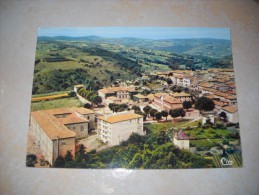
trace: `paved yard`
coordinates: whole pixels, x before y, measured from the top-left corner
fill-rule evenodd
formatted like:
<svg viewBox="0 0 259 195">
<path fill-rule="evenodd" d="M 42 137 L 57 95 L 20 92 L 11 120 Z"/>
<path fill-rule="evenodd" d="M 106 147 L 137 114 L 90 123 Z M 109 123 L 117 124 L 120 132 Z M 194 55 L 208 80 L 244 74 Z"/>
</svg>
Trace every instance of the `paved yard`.
<svg viewBox="0 0 259 195">
<path fill-rule="evenodd" d="M 88 137 L 79 141 L 78 140 L 78 144 L 82 144 L 86 147 L 86 151 L 88 152 L 92 150 L 96 149 L 103 145 L 103 143 L 102 143 L 98 140 L 97 139 L 97 134 L 93 134 L 95 135 L 91 135 Z"/>
</svg>

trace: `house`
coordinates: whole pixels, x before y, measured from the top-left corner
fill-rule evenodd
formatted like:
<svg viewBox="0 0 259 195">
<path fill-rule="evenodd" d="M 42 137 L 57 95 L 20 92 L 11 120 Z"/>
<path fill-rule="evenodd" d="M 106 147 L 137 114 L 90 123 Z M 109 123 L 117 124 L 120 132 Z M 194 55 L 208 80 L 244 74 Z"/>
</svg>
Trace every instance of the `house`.
<svg viewBox="0 0 259 195">
<path fill-rule="evenodd" d="M 120 101 L 122 100 L 114 96 L 109 96 L 111 97 L 107 97 L 107 102 L 108 106 L 110 103 L 121 104 L 122 101 Z"/>
<path fill-rule="evenodd" d="M 133 101 L 137 101 L 137 102 L 141 103 L 149 101 L 149 98 L 146 96 L 139 94 L 133 96 Z"/>
<path fill-rule="evenodd" d="M 179 76 L 175 76 L 176 84 L 176 85 L 181 86 L 183 86 L 183 81 L 184 77 L 180 75 Z"/>
<path fill-rule="evenodd" d="M 98 91 L 98 95 L 102 97 L 103 99 L 107 99 L 105 98 L 112 96 L 119 98 L 117 99 L 130 99 L 132 95 L 136 94 L 137 93 L 133 87 L 124 87 L 120 86 L 122 87 L 110 87 L 101 89 Z"/>
<path fill-rule="evenodd" d="M 230 95 L 226 97 L 226 99 L 229 103 L 231 105 L 236 105 L 237 103 L 237 99 L 236 95 Z"/>
<path fill-rule="evenodd" d="M 173 93 L 172 96 L 174 98 L 177 100 L 179 100 L 181 102 L 188 101 L 192 101 L 191 96 L 191 95 L 184 92 L 179 92 L 181 93 Z"/>
<path fill-rule="evenodd" d="M 215 122 L 215 120 L 214 115 L 208 115 L 203 117 L 202 118 L 202 125 L 206 124 L 207 123 L 207 119 L 210 123 L 214 124 Z"/>
<path fill-rule="evenodd" d="M 163 110 L 165 110 L 170 111 L 168 110 L 172 109 L 182 108 L 182 103 L 180 99 L 177 99 L 173 97 L 166 93 L 158 93 L 154 94 L 154 105 Z"/>
<path fill-rule="evenodd" d="M 31 112 L 30 122 L 30 126 L 36 145 L 41 148 L 42 152 L 42 154 L 47 161 L 52 165 L 54 163 L 58 156 L 65 156 L 68 150 L 71 152 L 72 156 L 75 156 L 75 141 L 76 133 L 70 130 L 63 124 L 59 122 L 59 120 L 52 115 L 47 114 L 46 112 L 41 111 Z"/>
<path fill-rule="evenodd" d="M 222 107 L 221 111 L 225 112 L 227 116 L 228 121 L 232 123 L 238 123 L 239 121 L 238 109 L 236 105 L 232 105 L 228 106 Z"/>
<path fill-rule="evenodd" d="M 119 145 L 122 141 L 126 141 L 130 136 L 133 133 L 138 133 L 139 135 L 143 135 L 145 134 L 143 128 L 143 116 L 141 115 L 136 114 L 132 112 L 128 111 L 129 112 L 122 112 L 104 115 L 97 118 L 97 137 L 102 141 L 110 146 Z"/>
<path fill-rule="evenodd" d="M 186 110 L 185 117 L 190 119 L 193 118 L 191 119 L 196 119 L 200 117 L 200 112 L 197 110 L 191 108 L 191 109 Z"/>
<path fill-rule="evenodd" d="M 225 98 L 229 96 L 229 94 L 218 91 L 217 91 L 213 93 L 215 98 L 216 98 L 222 101 L 226 101 L 227 99 Z"/>
<path fill-rule="evenodd" d="M 93 111 L 83 108 L 77 108 L 65 108 L 49 110 L 44 110 L 31 112 L 30 121 L 30 128 L 36 144 L 40 147 L 43 152 L 44 158 L 51 164 L 53 164 L 58 156 L 65 156 L 68 150 L 71 152 L 72 156 L 75 156 L 75 140 L 79 138 L 85 137 L 88 135 L 88 131 L 91 126 L 91 122 L 95 120 Z"/>
<path fill-rule="evenodd" d="M 188 75 L 187 76 L 183 76 L 183 80 L 182 85 L 185 87 L 193 87 L 193 88 L 197 87 L 198 82 L 196 78 L 192 76 Z"/>
<path fill-rule="evenodd" d="M 189 150 L 190 149 L 190 145 L 189 140 L 190 140 L 189 136 L 188 136 L 184 133 L 185 132 L 181 130 L 179 131 L 174 133 L 174 136 L 173 141 L 174 145 L 178 147 L 180 149 L 185 149 Z"/>
</svg>

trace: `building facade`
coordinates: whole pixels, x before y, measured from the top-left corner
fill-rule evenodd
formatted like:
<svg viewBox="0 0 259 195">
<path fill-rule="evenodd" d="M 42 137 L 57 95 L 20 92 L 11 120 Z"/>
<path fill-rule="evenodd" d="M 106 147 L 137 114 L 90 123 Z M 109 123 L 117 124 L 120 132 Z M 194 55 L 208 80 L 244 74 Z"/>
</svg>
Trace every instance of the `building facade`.
<svg viewBox="0 0 259 195">
<path fill-rule="evenodd" d="M 175 146 L 176 146 L 180 149 L 185 149 L 189 150 L 190 149 L 189 138 L 184 132 L 185 131 L 180 130 L 179 132 L 175 132 L 174 135 L 173 142 Z"/>
<path fill-rule="evenodd" d="M 39 111 L 31 112 L 30 121 L 30 128 L 36 145 L 42 149 L 42 155 L 52 166 L 58 156 L 65 156 L 69 150 L 74 158 L 75 155 L 75 139 L 86 137 L 88 134 L 88 130 L 90 126 L 90 120 L 95 120 L 91 110 L 83 108 L 65 108 Z"/>
<path fill-rule="evenodd" d="M 119 145 L 122 141 L 126 141 L 130 136 L 133 133 L 138 133 L 139 135 L 143 135 L 145 134 L 143 128 L 143 116 L 130 112 L 122 112 L 118 113 L 115 113 L 108 115 L 101 116 L 97 118 L 97 137 L 102 141 L 110 146 Z"/>
<path fill-rule="evenodd" d="M 101 89 L 98 91 L 98 95 L 104 99 L 108 98 L 109 97 L 113 96 L 119 99 L 130 99 L 132 95 L 133 95 L 137 93 L 134 88 L 130 87 L 110 87 Z"/>
</svg>

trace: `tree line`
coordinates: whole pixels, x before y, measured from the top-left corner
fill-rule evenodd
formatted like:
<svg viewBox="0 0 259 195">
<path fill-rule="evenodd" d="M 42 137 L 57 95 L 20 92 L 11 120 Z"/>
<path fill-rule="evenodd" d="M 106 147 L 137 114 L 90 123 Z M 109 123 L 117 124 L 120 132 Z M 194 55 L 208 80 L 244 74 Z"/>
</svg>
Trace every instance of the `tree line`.
<svg viewBox="0 0 259 195">
<path fill-rule="evenodd" d="M 98 105 L 101 103 L 102 103 L 102 98 L 93 91 L 85 89 L 86 88 L 80 87 L 82 88 L 78 88 L 77 93 L 81 96 L 95 104 Z"/>
<path fill-rule="evenodd" d="M 132 134 L 127 141 L 123 141 L 119 146 L 114 146 L 110 148 L 97 152 L 94 150 L 87 153 L 84 146 L 80 145 L 78 150 L 74 159 L 72 159 L 70 154 L 68 154 L 64 157 L 60 157 L 54 162 L 54 167 L 77 168 L 120 168 L 143 169 L 150 169 L 193 168 L 207 168 L 215 166 L 212 160 L 206 159 L 201 156 L 193 154 L 187 150 L 181 150 L 174 146 L 165 132 L 161 132 L 156 135 L 152 134 L 145 136 L 141 136 L 135 133 Z"/>
</svg>

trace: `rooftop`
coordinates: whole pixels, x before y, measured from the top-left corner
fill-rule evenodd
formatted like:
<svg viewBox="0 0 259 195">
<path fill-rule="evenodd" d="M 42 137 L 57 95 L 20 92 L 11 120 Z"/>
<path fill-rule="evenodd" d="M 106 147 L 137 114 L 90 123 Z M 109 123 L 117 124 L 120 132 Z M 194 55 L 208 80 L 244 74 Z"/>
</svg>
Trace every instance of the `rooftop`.
<svg viewBox="0 0 259 195">
<path fill-rule="evenodd" d="M 238 109 L 237 106 L 224 106 L 226 107 L 222 107 L 222 110 L 227 111 L 225 112 L 233 113 L 237 112 Z"/>
<path fill-rule="evenodd" d="M 189 140 L 190 139 L 189 136 L 186 135 L 184 131 L 180 130 L 180 131 L 176 133 L 176 139 L 181 140 Z"/>
<path fill-rule="evenodd" d="M 48 113 L 44 111 L 34 111 L 36 112 L 31 112 L 32 117 L 37 121 L 39 125 L 50 139 L 52 140 L 68 138 L 71 138 L 76 136 L 76 133 L 72 131 L 71 131 L 63 124 L 59 121 L 59 119 Z"/>
<path fill-rule="evenodd" d="M 143 118 L 143 116 L 141 115 L 136 114 L 132 113 L 123 113 L 116 115 L 112 115 L 106 118 L 107 117 L 103 116 L 97 117 L 100 119 L 105 121 L 109 123 L 114 123 L 130 120 L 139 118 Z"/>
<path fill-rule="evenodd" d="M 180 92 L 182 93 L 173 93 L 173 97 L 187 97 L 191 96 L 191 95 L 184 92 Z"/>
<path fill-rule="evenodd" d="M 47 110 L 43 110 L 49 114 L 56 115 L 66 114 L 70 114 L 74 112 L 75 111 L 83 115 L 86 114 L 94 114 L 94 112 L 92 110 L 81 107 L 74 107 L 70 108 L 62 108 Z"/>
<path fill-rule="evenodd" d="M 118 92 L 119 91 L 123 91 L 134 92 L 135 90 L 134 88 L 130 87 L 107 87 L 109 88 L 104 88 L 99 90 L 99 92 L 101 92 L 105 94 Z"/>
<path fill-rule="evenodd" d="M 136 97 L 140 99 L 144 99 L 148 97 L 140 94 L 138 94 L 133 96 Z"/>
</svg>

